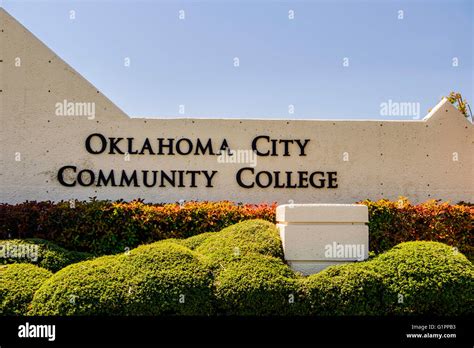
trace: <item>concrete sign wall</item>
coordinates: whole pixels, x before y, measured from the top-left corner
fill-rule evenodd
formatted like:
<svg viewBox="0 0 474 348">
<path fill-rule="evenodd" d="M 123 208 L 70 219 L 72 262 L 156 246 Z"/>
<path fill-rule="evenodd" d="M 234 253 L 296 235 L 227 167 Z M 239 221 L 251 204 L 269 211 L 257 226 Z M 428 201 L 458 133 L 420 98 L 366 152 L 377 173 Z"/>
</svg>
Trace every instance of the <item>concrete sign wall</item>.
<svg viewBox="0 0 474 348">
<path fill-rule="evenodd" d="M 396 198 L 402 194 L 415 201 L 437 198 L 454 201 L 474 199 L 473 126 L 446 99 L 439 103 L 422 121 L 366 121 L 183 119 L 150 119 L 130 118 L 2 9 L 0 38 L 1 166 L 1 201 L 13 203 L 28 200 L 86 199 L 93 196 L 103 199 L 129 199 L 140 198 L 155 202 L 186 200 L 229 200 L 249 202 L 273 201 L 302 203 L 313 202 L 351 203 L 363 199 Z"/>
</svg>

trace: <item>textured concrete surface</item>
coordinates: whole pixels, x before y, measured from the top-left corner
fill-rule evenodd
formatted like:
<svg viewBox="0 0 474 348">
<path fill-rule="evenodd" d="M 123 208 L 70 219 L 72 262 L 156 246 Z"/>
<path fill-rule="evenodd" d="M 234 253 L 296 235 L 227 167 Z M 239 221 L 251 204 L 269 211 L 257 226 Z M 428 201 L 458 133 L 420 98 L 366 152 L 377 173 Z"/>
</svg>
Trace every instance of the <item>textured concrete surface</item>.
<svg viewBox="0 0 474 348">
<path fill-rule="evenodd" d="M 247 202 L 312 203 L 352 203 L 364 199 L 396 198 L 402 194 L 417 202 L 432 198 L 456 201 L 473 199 L 473 126 L 446 100 L 439 103 L 422 121 L 363 121 L 186 119 L 152 119 L 130 118 L 84 78 L 4 11 L 0 8 L 0 104 L 0 144 L 0 201 L 13 203 L 28 200 L 86 199 L 93 196 L 103 199 L 129 199 L 139 198 L 156 202 L 186 200 L 230 200 Z M 294 143 L 289 146 L 290 156 L 284 156 L 284 144 L 278 142 L 277 156 L 259 157 L 255 171 L 284 172 L 337 172 L 337 188 L 324 187 L 280 188 L 243 188 L 236 182 L 236 172 L 250 165 L 239 163 L 219 163 L 215 155 L 148 155 L 92 154 L 86 151 L 85 142 L 91 133 L 100 133 L 107 137 L 134 137 L 138 143 L 148 139 L 212 139 L 217 145 L 226 139 L 232 149 L 250 150 L 251 142 L 261 134 L 277 140 L 310 140 L 305 147 L 305 157 Z M 77 166 L 77 170 L 129 172 L 187 170 L 216 172 L 212 187 L 205 187 L 202 174 L 196 187 L 189 184 L 183 187 L 147 187 L 143 185 L 116 187 L 100 185 L 66 187 L 58 182 L 58 170 L 65 165 Z M 94 103 L 95 117 L 57 115 L 57 104 L 65 101 L 77 103 Z M 248 170 L 243 177 L 245 182 L 253 181 L 254 176 Z M 70 170 L 67 180 L 75 179 Z M 262 148 L 268 149 L 269 144 L 262 142 Z"/>
</svg>

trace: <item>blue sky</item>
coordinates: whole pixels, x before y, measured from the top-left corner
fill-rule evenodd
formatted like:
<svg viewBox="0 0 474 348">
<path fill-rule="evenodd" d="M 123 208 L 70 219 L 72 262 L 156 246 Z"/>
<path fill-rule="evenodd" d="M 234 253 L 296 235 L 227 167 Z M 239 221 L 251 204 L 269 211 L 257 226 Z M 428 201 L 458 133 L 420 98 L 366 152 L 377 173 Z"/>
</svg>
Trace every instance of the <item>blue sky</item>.
<svg viewBox="0 0 474 348">
<path fill-rule="evenodd" d="M 3 0 L 2 6 L 48 46 L 132 117 L 237 117 L 246 118 L 381 119 L 380 104 L 388 101 L 420 103 L 421 118 L 445 95 L 456 89 L 474 106 L 473 27 L 473 0 L 403 1 L 266 1 L 260 0 L 210 1 L 21 1 Z M 185 11 L 185 20 L 178 19 L 180 9 Z M 294 10 L 294 19 L 288 19 L 290 10 Z M 289 113 L 289 105 L 294 105 L 294 114 Z M 239 60 L 239 67 L 233 66 L 236 56 Z M 453 58 L 457 58 L 458 66 L 453 68 Z M 179 113 L 180 105 L 184 105 L 184 115 Z M 349 66 L 343 66 L 344 58 L 348 58 Z M 130 66 L 125 66 L 125 59 L 130 58 Z M 411 116 L 398 116 L 399 119 L 411 119 Z M 70 19 L 71 11 L 75 11 L 75 19 Z M 401 9 L 404 19 L 399 19 Z"/>
</svg>

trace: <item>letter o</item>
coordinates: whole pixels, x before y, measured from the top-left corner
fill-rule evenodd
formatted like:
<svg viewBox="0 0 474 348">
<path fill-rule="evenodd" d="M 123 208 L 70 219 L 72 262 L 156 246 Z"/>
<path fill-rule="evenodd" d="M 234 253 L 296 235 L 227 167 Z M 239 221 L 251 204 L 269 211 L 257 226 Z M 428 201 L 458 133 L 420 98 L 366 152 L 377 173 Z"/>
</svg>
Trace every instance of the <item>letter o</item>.
<svg viewBox="0 0 474 348">
<path fill-rule="evenodd" d="M 93 171 L 88 169 L 84 169 L 79 172 L 77 178 L 78 183 L 82 186 L 91 186 L 95 181 L 95 175 Z M 89 175 L 90 181 L 89 183 L 84 182 L 83 178 L 83 174 L 86 173 Z"/>
<path fill-rule="evenodd" d="M 176 142 L 176 152 L 181 155 L 187 155 L 191 153 L 193 149 L 193 145 L 190 139 L 184 138 L 182 138 Z M 189 151 L 185 152 L 181 150 L 181 145 L 180 145 L 184 140 L 188 145 L 188 150 Z"/>
<path fill-rule="evenodd" d="M 258 187 L 265 188 L 270 187 L 268 186 L 272 185 L 273 179 L 272 175 L 270 172 L 266 171 L 260 171 L 256 176 L 256 180 L 255 180 Z M 261 179 L 262 174 L 265 174 L 267 177 L 268 183 L 265 185 L 262 184 Z"/>
<path fill-rule="evenodd" d="M 92 154 L 100 154 L 104 152 L 107 146 L 107 141 L 105 137 L 102 134 L 98 133 L 93 133 L 86 138 L 85 146 L 87 151 Z M 92 150 L 91 141 L 93 137 L 98 137 L 101 143 L 101 149 L 97 151 Z"/>
</svg>

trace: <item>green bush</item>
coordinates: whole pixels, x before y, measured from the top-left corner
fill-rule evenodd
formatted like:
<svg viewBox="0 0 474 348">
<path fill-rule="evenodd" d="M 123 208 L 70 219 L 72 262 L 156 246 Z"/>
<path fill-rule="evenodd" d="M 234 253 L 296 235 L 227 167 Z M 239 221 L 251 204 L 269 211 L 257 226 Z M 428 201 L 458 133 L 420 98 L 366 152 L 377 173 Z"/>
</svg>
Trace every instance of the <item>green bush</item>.
<svg viewBox="0 0 474 348">
<path fill-rule="evenodd" d="M 385 289 L 383 299 L 385 312 L 391 314 L 415 314 L 456 315 L 474 313 L 474 269 L 472 263 L 463 255 L 454 248 L 437 242 L 406 242 L 396 246 L 389 251 L 376 257 L 373 261 L 368 262 L 373 269 L 383 277 Z"/>
<path fill-rule="evenodd" d="M 472 314 L 474 306 L 474 272 L 472 263 L 454 248 L 435 242 L 411 242 L 403 243 L 368 261 L 331 267 L 317 274 L 306 277 L 299 276 L 285 264 L 278 232 L 273 224 L 260 220 L 246 221 L 224 229 L 220 232 L 193 237 L 187 240 L 168 240 L 141 246 L 129 252 L 76 263 L 64 268 L 45 281 L 33 296 L 29 314 L 40 315 L 295 315 L 405 315 L 414 314 L 457 315 Z M 10 301 L 6 305 L 9 311 L 20 306 L 20 302 Z M 4 290 L 5 296 L 12 297 L 13 293 Z"/>
<path fill-rule="evenodd" d="M 332 266 L 318 273 L 308 276 L 302 280 L 305 291 L 305 299 L 306 297 L 305 309 L 309 314 L 325 316 L 330 315 L 379 315 L 383 314 L 384 310 L 382 302 L 382 297 L 384 286 L 381 276 L 372 270 L 370 266 L 370 262 L 362 262 L 343 265 Z"/>
<path fill-rule="evenodd" d="M 28 306 L 32 299 L 35 292 L 45 280 L 46 280 L 53 274 L 49 271 L 31 264 L 22 264 L 18 263 L 14 264 L 4 265 L 0 266 L 0 315 L 26 315 L 28 308 Z"/>
<path fill-rule="evenodd" d="M 195 251 L 206 256 L 212 261 L 214 265 L 225 264 L 248 254 L 261 254 L 283 259 L 283 252 L 281 242 L 278 231 L 274 224 L 261 220 L 246 221 L 227 227 L 218 233 L 214 233 L 205 238 Z"/>
<path fill-rule="evenodd" d="M 297 314 L 300 309 L 300 287 L 295 274 L 281 260 L 274 257 L 255 254 L 249 254 L 228 263 L 218 274 L 215 279 L 215 292 L 217 311 L 227 315 L 280 315 Z"/>
<path fill-rule="evenodd" d="M 23 263 L 31 263 L 54 272 L 56 272 L 68 265 L 91 258 L 90 254 L 81 252 L 69 251 L 50 242 L 39 239 L 28 239 L 24 240 L 0 240 L 0 264 Z"/>
<path fill-rule="evenodd" d="M 189 248 L 189 249 L 194 250 L 198 247 L 206 240 L 212 235 L 216 233 L 214 232 L 206 232 L 208 233 L 204 233 L 184 239 L 173 239 L 174 242 Z"/>
<path fill-rule="evenodd" d="M 455 315 L 472 314 L 474 306 L 474 272 L 472 263 L 454 248 L 437 242 L 406 242 L 398 245 L 387 252 L 379 255 L 369 261 L 338 266 L 333 266 L 317 274 L 312 275 L 303 280 L 311 314 L 320 315 L 422 315 L 426 314 L 441 315 Z"/>
<path fill-rule="evenodd" d="M 31 314 L 38 315 L 170 315 L 174 314 L 187 315 L 204 315 L 212 312 L 211 288 L 212 276 L 197 254 L 185 247 L 168 241 L 163 241 L 139 247 L 124 254 L 103 257 L 71 265 L 58 272 L 41 286 L 33 298 Z"/>
</svg>

